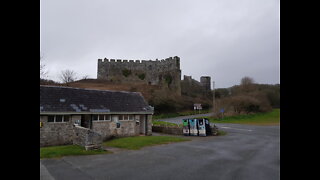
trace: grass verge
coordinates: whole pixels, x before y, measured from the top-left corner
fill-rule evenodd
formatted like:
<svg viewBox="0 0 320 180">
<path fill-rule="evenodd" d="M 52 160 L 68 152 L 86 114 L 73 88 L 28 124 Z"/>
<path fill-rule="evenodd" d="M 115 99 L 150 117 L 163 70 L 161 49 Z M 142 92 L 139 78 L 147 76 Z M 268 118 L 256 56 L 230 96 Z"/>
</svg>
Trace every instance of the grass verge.
<svg viewBox="0 0 320 180">
<path fill-rule="evenodd" d="M 279 125 L 280 123 L 280 109 L 273 109 L 273 111 L 265 113 L 261 113 L 246 115 L 242 115 L 227 117 L 222 118 L 224 119 L 218 119 L 210 117 L 207 117 L 211 123 L 233 123 L 240 124 L 259 125 Z"/>
<path fill-rule="evenodd" d="M 40 149 L 40 159 L 45 158 L 60 158 L 64 156 L 79 155 L 89 155 L 102 154 L 111 153 L 111 152 L 103 150 L 90 150 L 86 151 L 84 147 L 76 145 L 68 145 L 64 146 L 60 146 L 42 147 Z"/>
<path fill-rule="evenodd" d="M 220 130 L 218 130 L 217 136 L 223 136 L 227 134 L 227 132 Z"/>
<path fill-rule="evenodd" d="M 180 125 L 178 124 L 173 123 L 162 121 L 158 121 L 154 120 L 152 121 L 153 125 L 160 126 L 170 126 L 177 127 Z"/>
<path fill-rule="evenodd" d="M 147 146 L 150 146 L 162 144 L 166 144 L 174 142 L 181 142 L 190 140 L 190 139 L 178 137 L 168 136 L 137 136 L 133 137 L 130 137 L 118 138 L 108 141 L 104 142 L 103 145 L 113 147 L 128 149 L 133 150 L 137 150 Z"/>
</svg>

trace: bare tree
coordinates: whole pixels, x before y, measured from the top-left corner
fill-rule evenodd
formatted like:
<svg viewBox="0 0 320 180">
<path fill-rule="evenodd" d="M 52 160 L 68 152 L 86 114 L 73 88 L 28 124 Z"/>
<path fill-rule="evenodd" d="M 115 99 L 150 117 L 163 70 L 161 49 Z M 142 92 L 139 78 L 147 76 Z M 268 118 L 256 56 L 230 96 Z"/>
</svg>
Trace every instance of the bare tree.
<svg viewBox="0 0 320 180">
<path fill-rule="evenodd" d="M 253 84 L 254 82 L 253 78 L 245 76 L 245 78 L 244 76 L 241 80 L 241 85 L 244 85 L 242 86 Z"/>
<path fill-rule="evenodd" d="M 89 75 L 85 75 L 81 78 L 85 80 L 90 78 L 90 76 Z"/>
<path fill-rule="evenodd" d="M 72 70 L 66 69 L 68 70 L 65 70 L 61 71 L 60 80 L 64 83 L 68 83 L 73 82 L 77 79 L 76 76 L 76 72 L 75 72 Z"/>
<path fill-rule="evenodd" d="M 45 79 L 46 78 L 48 73 L 46 69 L 45 70 L 46 65 L 44 64 L 43 59 L 40 54 L 40 79 Z"/>
</svg>

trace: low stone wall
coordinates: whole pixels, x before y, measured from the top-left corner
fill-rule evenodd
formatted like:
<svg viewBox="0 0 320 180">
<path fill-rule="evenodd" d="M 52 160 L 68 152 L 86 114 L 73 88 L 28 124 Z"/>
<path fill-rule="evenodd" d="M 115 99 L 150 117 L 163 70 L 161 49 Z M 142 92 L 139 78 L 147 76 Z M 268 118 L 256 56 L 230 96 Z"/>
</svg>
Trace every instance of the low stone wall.
<svg viewBox="0 0 320 180">
<path fill-rule="evenodd" d="M 182 135 L 183 135 L 183 132 L 182 127 L 174 127 L 166 126 L 168 127 L 164 126 L 152 126 L 152 131 L 154 132 L 158 132 L 167 134 Z"/>
<path fill-rule="evenodd" d="M 87 147 L 101 147 L 103 140 L 103 139 L 102 135 L 87 128 L 82 127 L 77 125 L 75 125 L 74 130 L 73 140 L 73 144 L 74 144 L 86 147 L 87 150 Z"/>
<path fill-rule="evenodd" d="M 181 127 L 165 126 L 152 126 L 152 131 L 155 132 L 163 133 L 168 134 L 179 135 L 183 135 L 183 128 Z M 218 134 L 218 130 L 217 126 L 214 125 L 210 127 L 211 129 L 212 135 L 216 136 Z"/>
</svg>

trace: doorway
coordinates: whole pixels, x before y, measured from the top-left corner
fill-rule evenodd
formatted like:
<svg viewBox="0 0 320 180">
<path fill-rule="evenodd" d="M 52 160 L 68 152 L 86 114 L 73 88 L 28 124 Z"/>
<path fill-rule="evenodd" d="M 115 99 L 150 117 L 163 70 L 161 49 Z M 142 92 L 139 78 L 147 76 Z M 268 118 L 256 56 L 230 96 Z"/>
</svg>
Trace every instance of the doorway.
<svg viewBox="0 0 320 180">
<path fill-rule="evenodd" d="M 143 135 L 147 135 L 147 131 L 148 133 L 147 128 L 148 128 L 147 121 L 147 115 L 140 115 L 140 134 Z"/>
<path fill-rule="evenodd" d="M 83 114 L 85 115 L 81 115 L 81 126 L 86 128 L 91 129 L 92 125 L 92 119 L 91 118 L 93 117 L 89 114 Z"/>
</svg>

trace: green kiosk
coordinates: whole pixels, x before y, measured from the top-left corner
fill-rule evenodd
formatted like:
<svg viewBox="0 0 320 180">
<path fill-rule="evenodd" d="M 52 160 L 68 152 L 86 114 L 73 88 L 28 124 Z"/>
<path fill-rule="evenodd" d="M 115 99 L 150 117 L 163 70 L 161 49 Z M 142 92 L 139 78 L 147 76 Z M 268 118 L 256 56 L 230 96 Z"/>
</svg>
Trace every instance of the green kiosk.
<svg viewBox="0 0 320 180">
<path fill-rule="evenodd" d="M 188 136 L 190 136 L 190 128 L 189 119 L 183 119 L 183 135 Z"/>
</svg>

